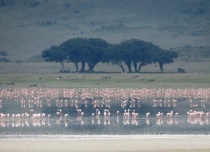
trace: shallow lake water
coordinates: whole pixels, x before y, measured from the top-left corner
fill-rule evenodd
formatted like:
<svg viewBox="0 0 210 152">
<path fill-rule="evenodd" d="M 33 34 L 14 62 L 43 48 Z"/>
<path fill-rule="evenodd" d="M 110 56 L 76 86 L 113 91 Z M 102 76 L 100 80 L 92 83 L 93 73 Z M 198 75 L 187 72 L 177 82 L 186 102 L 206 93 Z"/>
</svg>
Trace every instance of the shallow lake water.
<svg viewBox="0 0 210 152">
<path fill-rule="evenodd" d="M 1 95 L 1 106 L 0 111 L 1 115 L 0 124 L 0 138 L 5 138 L 24 135 L 32 137 L 36 135 L 85 135 L 136 135 L 169 134 L 209 134 L 210 130 L 209 118 L 205 115 L 210 111 L 210 105 L 209 101 L 198 98 L 194 99 L 186 98 L 170 98 L 166 99 L 154 98 L 143 98 L 139 100 L 133 99 L 133 104 L 129 98 L 124 99 L 114 98 L 104 99 L 100 97 L 94 99 L 92 98 L 84 98 L 84 100 L 79 98 L 60 96 L 55 97 L 43 96 L 38 98 L 33 96 L 11 96 Z M 203 112 L 202 117 L 198 116 L 198 114 L 192 118 L 186 113 L 190 111 L 193 112 Z M 173 111 L 172 117 L 167 117 L 167 113 L 171 113 Z M 162 117 L 157 117 L 157 113 L 162 113 Z M 149 118 L 146 118 L 146 113 L 150 112 Z M 126 101 L 126 103 L 123 107 L 122 100 Z"/>
</svg>

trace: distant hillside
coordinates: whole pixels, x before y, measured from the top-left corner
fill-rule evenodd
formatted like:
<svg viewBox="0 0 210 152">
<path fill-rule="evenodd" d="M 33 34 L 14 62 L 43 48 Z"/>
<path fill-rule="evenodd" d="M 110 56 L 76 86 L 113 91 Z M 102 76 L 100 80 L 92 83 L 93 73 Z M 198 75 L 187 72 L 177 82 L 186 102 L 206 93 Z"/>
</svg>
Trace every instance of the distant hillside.
<svg viewBox="0 0 210 152">
<path fill-rule="evenodd" d="M 170 49 L 172 51 L 178 52 L 178 60 L 188 62 L 197 62 L 206 61 L 210 61 L 210 47 L 205 47 L 201 46 L 199 47 L 183 46 L 185 47 L 181 47 Z"/>
<path fill-rule="evenodd" d="M 210 0 L 145 0 L 103 0 L 46 0 L 0 0 L 0 51 L 6 51 L 10 60 L 27 60 L 31 57 L 40 54 L 43 50 L 48 48 L 53 45 L 58 45 L 69 38 L 80 37 L 99 37 L 104 39 L 111 43 L 118 43 L 123 40 L 133 38 L 138 38 L 143 40 L 152 42 L 157 45 L 163 48 L 171 48 L 187 46 L 205 46 L 209 45 L 210 33 Z"/>
</svg>

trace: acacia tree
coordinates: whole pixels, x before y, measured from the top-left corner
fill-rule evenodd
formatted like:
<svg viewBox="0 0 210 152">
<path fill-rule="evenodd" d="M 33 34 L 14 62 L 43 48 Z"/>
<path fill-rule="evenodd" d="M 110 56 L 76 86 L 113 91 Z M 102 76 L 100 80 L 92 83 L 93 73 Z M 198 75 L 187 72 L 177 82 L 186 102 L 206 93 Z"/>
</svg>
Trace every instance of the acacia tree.
<svg viewBox="0 0 210 152">
<path fill-rule="evenodd" d="M 88 72 L 93 72 L 94 67 L 102 60 L 102 58 L 104 51 L 109 45 L 106 41 L 99 38 L 73 38 L 75 39 L 70 39 L 64 42 L 60 45 L 60 48 L 66 52 L 67 52 L 67 57 L 68 61 L 74 63 L 76 68 L 76 71 L 78 71 L 78 63 L 81 62 L 81 72 L 84 72 L 85 64 L 86 62 L 88 66 L 89 67 Z"/>
<path fill-rule="evenodd" d="M 105 57 L 104 57 L 105 62 L 112 62 L 110 63 L 115 64 L 119 66 L 120 68 L 121 66 L 122 72 L 125 72 L 122 62 L 126 63 L 125 64 L 128 68 L 128 72 L 131 73 L 132 71 L 131 65 L 132 65 L 134 54 L 135 46 L 130 43 L 130 41 L 124 41 L 119 44 L 115 44 L 110 47 L 106 53 L 105 51 Z"/>
<path fill-rule="evenodd" d="M 152 43 L 142 41 L 137 39 L 130 39 L 132 40 L 127 40 L 122 42 L 119 44 L 115 44 L 113 45 L 104 53 L 103 62 L 110 62 L 113 64 L 115 64 L 121 67 L 123 73 L 125 71 L 122 63 L 123 61 L 128 68 L 128 72 L 131 73 L 132 71 L 132 63 L 134 66 L 135 72 L 139 72 L 141 67 L 144 65 L 151 63 L 150 50 L 152 49 L 149 47 L 154 46 L 150 44 Z M 139 63 L 139 67 L 138 69 L 138 65 Z"/>
<path fill-rule="evenodd" d="M 67 58 L 68 62 L 71 62 L 75 64 L 76 71 L 80 70 L 78 65 L 80 61 L 82 65 L 81 66 L 81 70 L 79 71 L 83 72 L 85 67 L 85 62 L 82 57 L 82 53 L 84 48 L 85 43 L 87 43 L 87 39 L 81 38 L 72 38 L 74 39 L 70 39 L 62 43 L 59 47 L 67 53 Z"/>
<path fill-rule="evenodd" d="M 128 69 L 128 72 L 131 73 L 132 73 L 132 69 L 131 67 L 132 63 L 133 59 L 132 61 L 133 57 L 132 59 L 133 55 L 132 57 L 133 53 L 133 50 L 132 45 L 125 42 L 121 42 L 120 46 L 121 50 L 121 58 L 123 62 L 124 62 Z"/>
<path fill-rule="evenodd" d="M 173 59 L 178 57 L 176 56 L 178 56 L 176 52 L 171 52 L 164 50 L 150 42 L 145 42 L 141 40 L 136 39 L 133 39 L 122 42 L 120 45 L 124 50 L 124 52 L 122 58 L 125 63 L 128 67 L 129 72 L 132 72 L 131 67 L 131 63 L 133 63 L 135 71 L 136 72 L 140 72 L 142 66 L 145 66 L 154 62 L 159 64 L 159 66 L 162 73 L 163 71 L 163 65 L 173 63 Z M 139 67 L 138 65 L 139 63 Z M 138 70 L 137 68 L 138 66 Z"/>
<path fill-rule="evenodd" d="M 122 50 L 120 45 L 118 44 L 112 44 L 114 45 L 110 45 L 106 50 L 103 55 L 102 60 L 103 63 L 110 63 L 114 65 L 116 65 L 120 67 L 123 73 L 125 72 L 125 70 L 123 66 L 123 61 L 121 57 L 122 55 Z"/>
<path fill-rule="evenodd" d="M 128 40 L 124 41 L 119 44 L 115 44 L 111 45 L 104 40 L 97 38 L 73 38 L 75 39 L 70 39 L 64 42 L 58 46 L 53 46 L 49 49 L 42 52 L 42 56 L 46 61 L 55 62 L 59 62 L 62 67 L 62 71 L 64 71 L 64 61 L 67 60 L 75 64 L 76 70 L 78 72 L 78 65 L 81 61 L 81 72 L 84 72 L 85 64 L 86 62 L 89 68 L 87 72 L 93 72 L 94 67 L 101 61 L 118 65 L 122 70 L 122 72 L 126 72 L 123 66 L 123 62 L 128 68 L 128 72 L 132 73 L 132 63 L 134 66 L 135 72 L 140 72 L 142 66 L 153 63 L 158 63 L 160 67 L 161 72 L 163 72 L 163 65 L 166 64 L 173 63 L 173 59 L 178 57 L 176 52 L 170 52 L 162 49 L 155 45 L 150 42 L 145 42 L 141 40 L 135 39 Z"/>
<path fill-rule="evenodd" d="M 156 49 L 159 49 L 159 47 L 155 45 L 150 42 L 146 42 L 138 39 L 130 39 L 132 40 L 128 40 L 124 41 L 120 44 L 124 51 L 123 50 L 123 54 L 122 58 L 125 63 L 128 67 L 128 71 L 131 72 L 132 72 L 131 66 L 133 63 L 135 71 L 136 72 L 140 72 L 141 67 L 152 63 L 152 57 Z"/>
<path fill-rule="evenodd" d="M 82 53 L 82 58 L 83 56 L 84 62 L 85 60 L 88 66 L 89 67 L 88 72 L 93 72 L 93 70 L 96 65 L 97 64 L 102 61 L 102 58 L 105 50 L 108 48 L 109 44 L 109 43 L 104 40 L 103 40 L 99 38 L 89 38 L 88 41 L 87 46 L 86 44 L 85 48 Z"/>
<path fill-rule="evenodd" d="M 162 49 L 158 47 L 160 46 L 157 46 L 150 42 L 144 42 L 143 40 L 140 51 L 141 53 L 141 55 L 138 55 L 139 59 L 138 61 L 139 65 L 137 73 L 138 71 L 139 73 L 143 65 L 144 66 L 145 66 L 149 64 L 153 63 L 153 59 L 154 61 L 153 57 L 154 58 L 158 52 Z"/>
<path fill-rule="evenodd" d="M 132 73 L 132 71 L 131 67 L 133 63 L 134 65 L 135 72 L 137 72 L 137 64 L 141 58 L 141 54 L 140 45 L 139 47 L 138 42 L 141 40 L 134 39 L 130 39 L 132 40 L 127 40 L 120 43 L 122 44 L 120 44 L 123 49 L 123 61 L 124 61 L 128 68 L 128 72 Z"/>
<path fill-rule="evenodd" d="M 164 64 L 168 64 L 173 63 L 174 59 L 178 57 L 178 54 L 176 52 L 172 51 L 171 52 L 166 50 L 164 50 L 160 51 L 154 58 L 153 61 L 154 63 L 158 63 L 160 68 L 160 71 L 163 72 L 163 66 Z"/>
<path fill-rule="evenodd" d="M 129 72 L 132 72 L 131 67 L 133 63 L 134 67 L 135 72 L 136 72 L 140 71 L 140 67 L 138 71 L 138 63 L 142 62 L 145 58 L 146 54 L 145 56 L 145 52 L 144 50 L 146 49 L 143 49 L 144 45 L 145 42 L 137 39 L 130 39 L 132 40 L 127 40 L 121 43 L 122 47 L 127 50 L 123 51 L 126 52 L 127 52 L 127 56 L 124 56 L 125 58 L 125 63 L 128 67 Z M 126 59 L 126 57 L 127 57 L 129 58 Z"/>
<path fill-rule="evenodd" d="M 62 71 L 64 71 L 64 61 L 66 58 L 66 53 L 58 46 L 51 46 L 51 48 L 49 49 L 44 50 L 42 53 L 42 57 L 43 57 L 45 61 L 53 62 L 57 62 L 55 63 L 59 62 L 60 63 L 62 67 Z"/>
</svg>

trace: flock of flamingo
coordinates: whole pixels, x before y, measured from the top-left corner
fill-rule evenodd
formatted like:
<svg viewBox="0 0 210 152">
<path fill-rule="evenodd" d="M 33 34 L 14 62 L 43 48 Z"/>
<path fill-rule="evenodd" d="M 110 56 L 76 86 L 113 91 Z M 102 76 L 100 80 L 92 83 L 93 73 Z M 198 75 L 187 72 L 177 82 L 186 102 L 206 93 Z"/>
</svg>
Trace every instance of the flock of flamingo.
<svg viewBox="0 0 210 152">
<path fill-rule="evenodd" d="M 100 124 L 109 125 L 111 122 L 111 114 L 114 118 L 114 123 L 119 123 L 120 119 L 122 119 L 122 124 L 127 125 L 138 125 L 140 118 L 146 120 L 146 124 L 150 124 L 150 118 L 152 111 L 149 111 L 143 114 L 138 112 L 138 109 L 141 109 L 142 100 L 153 103 L 153 108 L 158 108 L 177 107 L 177 101 L 188 102 L 190 109 L 186 110 L 187 120 L 190 124 L 209 124 L 209 111 L 208 107 L 210 106 L 210 88 L 199 88 L 195 89 L 191 88 L 183 89 L 149 89 L 145 88 L 141 89 L 103 88 L 11 88 L 5 88 L 0 90 L 0 126 L 5 127 L 34 126 L 44 126 L 46 125 L 50 126 L 52 122 L 51 117 L 56 118 L 54 123 L 59 124 L 64 123 L 67 127 L 75 115 L 76 117 L 76 121 L 81 124 L 84 124 L 84 117 L 90 117 L 92 124 Z M 178 124 L 178 119 L 179 113 L 174 111 L 169 111 L 166 113 L 159 111 L 152 117 L 156 119 L 156 124 L 160 125 L 165 123 L 170 124 Z M 9 106 L 16 111 L 20 110 L 22 112 L 11 113 L 11 110 L 5 111 L 3 106 Z M 53 112 L 41 112 L 44 107 L 54 108 L 57 110 Z M 84 113 L 85 109 L 90 109 L 91 113 Z M 120 108 L 118 110 L 112 109 L 113 105 Z M 17 107 L 13 107 L 13 105 L 18 105 Z"/>
</svg>

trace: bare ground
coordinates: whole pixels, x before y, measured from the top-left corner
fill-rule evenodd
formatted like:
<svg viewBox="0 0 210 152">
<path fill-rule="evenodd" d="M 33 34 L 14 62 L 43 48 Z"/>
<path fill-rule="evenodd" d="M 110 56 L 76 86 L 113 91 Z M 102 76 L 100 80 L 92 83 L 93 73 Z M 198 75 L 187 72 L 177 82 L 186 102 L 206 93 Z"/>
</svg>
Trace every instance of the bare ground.
<svg viewBox="0 0 210 152">
<path fill-rule="evenodd" d="M 65 152 L 69 151 L 88 152 L 107 152 L 111 151 L 120 152 L 128 151 L 137 152 L 160 152 L 158 151 L 165 152 L 202 152 L 206 152 L 210 150 L 210 143 L 209 145 L 210 136 L 206 135 L 188 135 L 190 136 L 184 135 L 154 135 L 148 136 L 140 136 L 132 139 L 132 136 L 120 138 L 102 139 L 88 139 L 56 140 L 17 140 L 19 139 L 0 140 L 0 148 L 1 146 L 0 152 L 12 152 L 19 151 L 24 152 L 28 151 L 33 152 L 42 152 L 40 151 L 49 152 Z"/>
</svg>

